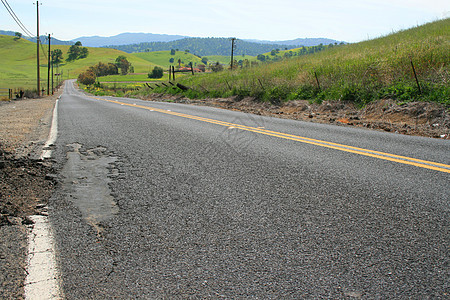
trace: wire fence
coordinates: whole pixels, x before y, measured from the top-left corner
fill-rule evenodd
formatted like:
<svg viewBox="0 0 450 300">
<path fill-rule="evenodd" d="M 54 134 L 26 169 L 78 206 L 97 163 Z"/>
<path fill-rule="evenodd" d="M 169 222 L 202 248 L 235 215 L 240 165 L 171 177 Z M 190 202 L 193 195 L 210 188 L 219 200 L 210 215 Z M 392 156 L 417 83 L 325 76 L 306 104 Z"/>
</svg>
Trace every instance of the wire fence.
<svg viewBox="0 0 450 300">
<path fill-rule="evenodd" d="M 12 89 L 6 88 L 0 88 L 0 100 L 11 100 L 12 98 L 12 93 L 13 93 Z"/>
</svg>

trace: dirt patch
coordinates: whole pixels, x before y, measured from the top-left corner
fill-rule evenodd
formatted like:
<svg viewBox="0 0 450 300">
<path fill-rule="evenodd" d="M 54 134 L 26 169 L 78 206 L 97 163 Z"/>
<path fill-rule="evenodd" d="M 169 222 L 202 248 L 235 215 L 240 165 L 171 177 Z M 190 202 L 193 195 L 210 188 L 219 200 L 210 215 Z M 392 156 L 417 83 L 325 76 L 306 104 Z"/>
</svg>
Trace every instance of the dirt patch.
<svg viewBox="0 0 450 300">
<path fill-rule="evenodd" d="M 12 154 L 0 150 L 0 226 L 7 225 L 11 225 L 30 224 L 31 222 L 27 216 L 41 213 L 42 208 L 45 207 L 55 185 L 54 178 L 51 174 L 53 173 L 53 169 L 49 163 L 37 160 L 23 158 L 15 159 Z"/>
<path fill-rule="evenodd" d="M 143 99 L 151 101 L 165 101 L 198 105 L 204 105 L 245 112 L 259 115 L 312 122 L 333 124 L 341 126 L 348 126 L 359 127 L 395 133 L 445 139 L 450 139 L 450 124 L 449 107 L 435 103 L 419 102 L 412 102 L 399 104 L 392 100 L 383 100 L 375 101 L 360 110 L 353 103 L 340 101 L 326 101 L 321 104 L 314 103 L 304 100 L 291 101 L 278 105 L 258 101 L 252 98 L 244 98 L 208 99 L 194 100 L 183 97 L 155 94 Z"/>
<path fill-rule="evenodd" d="M 52 118 L 52 112 L 57 98 L 63 91 L 59 91 L 53 96 L 37 99 L 18 100 L 0 103 L 0 225 L 15 224 L 19 223 L 18 218 L 26 222 L 29 215 L 39 213 L 39 207 L 44 206 L 52 191 L 54 184 L 53 177 L 49 174 L 53 173 L 51 164 L 38 159 L 43 146 L 48 136 Z"/>
</svg>

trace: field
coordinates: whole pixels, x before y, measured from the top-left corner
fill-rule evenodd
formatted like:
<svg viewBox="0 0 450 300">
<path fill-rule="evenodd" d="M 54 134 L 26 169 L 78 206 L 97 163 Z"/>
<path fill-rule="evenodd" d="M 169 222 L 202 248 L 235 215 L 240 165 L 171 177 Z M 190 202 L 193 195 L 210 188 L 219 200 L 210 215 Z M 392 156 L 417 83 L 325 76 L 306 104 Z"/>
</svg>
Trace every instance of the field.
<svg viewBox="0 0 450 300">
<path fill-rule="evenodd" d="M 171 65 L 178 66 L 178 60 L 181 60 L 181 64 L 187 66 L 191 61 L 195 66 L 198 64 L 202 64 L 201 58 L 192 54 L 181 51 L 176 51 L 175 55 L 171 55 L 170 51 L 157 51 L 153 52 L 149 52 L 133 53 L 132 55 L 136 57 L 140 58 L 152 63 L 160 66 L 166 69 Z M 174 58 L 174 63 L 170 63 L 170 58 Z"/>
<path fill-rule="evenodd" d="M 158 81 L 162 80 L 167 79 L 165 76 L 161 79 L 152 79 L 148 78 L 148 74 L 146 73 L 144 74 L 137 74 L 117 75 L 110 75 L 106 76 L 98 77 L 98 81 L 102 83 L 105 82 L 145 82 Z"/>
<path fill-rule="evenodd" d="M 0 88 L 16 88 L 35 89 L 37 84 L 36 55 L 36 44 L 23 39 L 17 40 L 10 36 L 0 36 Z M 153 68 L 155 64 L 135 56 L 114 49 L 98 48 L 88 48 L 89 54 L 87 58 L 78 60 L 71 62 L 65 62 L 60 65 L 59 71 L 62 75 L 63 79 L 75 78 L 90 66 L 94 65 L 101 61 L 105 63 L 112 62 L 120 55 L 124 55 L 133 65 L 136 73 L 146 73 Z M 41 86 L 46 88 L 47 84 L 47 60 L 48 46 L 43 45 L 40 50 L 40 62 Z M 66 58 L 69 46 L 55 46 L 51 49 L 61 49 L 63 53 L 63 57 Z M 55 73 L 58 70 L 54 68 Z"/>
<path fill-rule="evenodd" d="M 210 56 L 206 56 L 207 60 L 208 58 L 208 63 L 214 63 L 218 62 L 225 65 L 229 65 L 231 60 L 231 56 L 224 56 L 216 55 L 212 55 Z M 238 60 L 237 61 L 246 59 L 250 61 L 256 61 L 256 57 L 255 56 L 243 55 L 236 55 L 238 56 L 234 56 L 234 60 Z"/>
</svg>

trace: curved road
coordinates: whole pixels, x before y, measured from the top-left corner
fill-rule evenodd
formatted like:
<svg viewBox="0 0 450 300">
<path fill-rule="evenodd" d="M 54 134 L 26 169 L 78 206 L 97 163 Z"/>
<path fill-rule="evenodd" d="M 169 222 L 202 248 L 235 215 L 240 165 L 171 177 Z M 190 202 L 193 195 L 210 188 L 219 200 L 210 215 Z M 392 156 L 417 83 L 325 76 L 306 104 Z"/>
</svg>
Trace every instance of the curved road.
<svg viewBox="0 0 450 300">
<path fill-rule="evenodd" d="M 449 211 L 450 141 L 398 135 L 366 130 L 262 117 L 207 107 L 141 101 L 133 99 L 88 96 L 77 91 L 69 81 L 59 102 L 58 135 L 54 157 L 58 164 L 62 183 L 50 202 L 50 218 L 55 232 L 62 289 L 67 299 L 144 298 L 400 298 L 447 298 L 449 291 Z"/>
</svg>

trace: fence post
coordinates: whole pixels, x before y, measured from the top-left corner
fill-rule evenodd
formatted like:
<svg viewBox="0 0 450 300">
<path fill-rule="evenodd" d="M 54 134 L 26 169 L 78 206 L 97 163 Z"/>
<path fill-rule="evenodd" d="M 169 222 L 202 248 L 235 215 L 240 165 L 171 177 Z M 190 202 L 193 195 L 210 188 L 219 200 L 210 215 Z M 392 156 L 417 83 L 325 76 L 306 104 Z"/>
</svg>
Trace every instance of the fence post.
<svg viewBox="0 0 450 300">
<path fill-rule="evenodd" d="M 8 96 L 9 100 L 12 100 L 12 94 L 13 96 L 12 89 L 8 89 L 9 95 Z"/>
<path fill-rule="evenodd" d="M 173 65 L 172 67 L 172 73 L 173 79 L 175 82 L 175 69 Z"/>
<path fill-rule="evenodd" d="M 232 90 L 232 89 L 227 80 L 225 78 L 225 81 L 229 89 Z"/>
<path fill-rule="evenodd" d="M 260 79 L 258 77 L 258 81 L 263 90 L 264 92 L 265 90 L 265 89 Z"/>
<path fill-rule="evenodd" d="M 315 77 L 319 91 L 321 91 L 321 89 L 317 74 L 318 73 L 314 72 Z"/>
<path fill-rule="evenodd" d="M 418 89 L 420 94 L 422 94 L 421 88 L 418 80 L 415 68 L 411 57 L 410 56 L 410 60 L 413 71 L 415 78 Z"/>
</svg>

